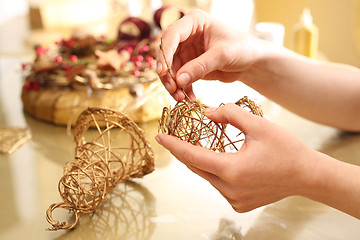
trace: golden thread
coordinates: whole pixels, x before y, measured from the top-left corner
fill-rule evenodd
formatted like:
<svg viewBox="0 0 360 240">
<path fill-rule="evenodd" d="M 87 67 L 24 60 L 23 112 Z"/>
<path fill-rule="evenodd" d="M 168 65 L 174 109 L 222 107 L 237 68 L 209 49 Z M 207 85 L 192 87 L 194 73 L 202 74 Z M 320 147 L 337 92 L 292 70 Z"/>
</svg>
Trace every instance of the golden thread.
<svg viewBox="0 0 360 240">
<path fill-rule="evenodd" d="M 162 53 L 166 67 L 167 67 L 167 70 L 170 76 L 174 81 L 176 84 L 176 81 L 174 75 L 172 73 L 168 63 L 163 49 L 162 39 L 161 37 L 160 44 L 160 49 Z M 185 96 L 185 98 L 189 101 L 191 101 L 187 94 L 185 92 L 183 88 L 181 88 L 181 90 Z"/>
</svg>

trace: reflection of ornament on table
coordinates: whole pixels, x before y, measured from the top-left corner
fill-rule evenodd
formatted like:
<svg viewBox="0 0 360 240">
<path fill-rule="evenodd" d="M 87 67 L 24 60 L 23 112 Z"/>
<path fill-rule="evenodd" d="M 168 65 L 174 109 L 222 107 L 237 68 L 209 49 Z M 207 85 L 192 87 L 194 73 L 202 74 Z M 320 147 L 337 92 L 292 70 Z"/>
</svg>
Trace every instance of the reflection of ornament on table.
<svg viewBox="0 0 360 240">
<path fill-rule="evenodd" d="M 11 127 L 0 127 L 0 153 L 5 153 L 10 154 L 14 153 L 17 149 L 27 142 L 31 137 L 30 131 L 28 130 L 29 129 L 17 127 L 19 128 Z"/>
<path fill-rule="evenodd" d="M 238 133 L 235 138 L 230 137 L 227 132 L 227 124 L 219 124 L 207 118 L 202 111 L 209 107 L 197 101 L 180 101 L 182 102 L 177 102 L 173 109 L 165 107 L 163 110 L 162 116 L 159 123 L 159 132 L 174 136 L 182 140 L 190 143 L 194 145 L 198 145 L 219 152 L 225 152 L 233 149 L 238 150 L 239 148 L 238 143 L 243 141 L 244 139 L 239 137 L 242 132 Z M 263 116 L 262 109 L 251 100 L 245 97 L 236 102 L 236 104 L 247 109 L 254 114 L 259 116 Z"/>
<path fill-rule="evenodd" d="M 156 216 L 155 203 L 156 199 L 148 189 L 136 182 L 130 180 L 119 185 L 111 191 L 107 197 L 97 209 L 94 214 L 88 215 L 82 217 L 82 224 L 72 231 L 60 236 L 58 239 L 65 239 L 69 240 L 74 239 L 87 239 L 90 235 L 97 239 L 132 239 L 145 240 L 150 239 L 157 225 L 151 221 L 151 218 Z"/>
<path fill-rule="evenodd" d="M 75 141 L 77 145 L 75 151 L 75 159 L 64 166 L 64 175 L 60 180 L 58 185 L 60 194 L 63 200 L 63 203 L 52 204 L 47 211 L 47 220 L 53 226 L 48 230 L 71 229 L 78 223 L 80 215 L 86 213 L 93 213 L 111 190 L 119 183 L 134 177 L 141 177 L 154 171 L 154 161 L 152 149 L 144 136 L 144 132 L 130 119 L 125 115 L 121 113 L 109 110 L 96 108 L 89 108 L 80 115 L 74 129 L 74 133 Z M 58 208 L 66 209 L 75 214 L 75 220 L 72 224 L 61 223 L 52 219 L 52 212 Z M 88 129 L 93 126 L 96 130 Z"/>
<path fill-rule="evenodd" d="M 236 223 L 233 221 L 228 219 L 222 218 L 219 222 L 218 231 L 213 235 L 211 239 L 222 240 L 240 240 L 244 239 L 243 235 L 241 233 L 241 228 L 236 226 Z"/>
</svg>

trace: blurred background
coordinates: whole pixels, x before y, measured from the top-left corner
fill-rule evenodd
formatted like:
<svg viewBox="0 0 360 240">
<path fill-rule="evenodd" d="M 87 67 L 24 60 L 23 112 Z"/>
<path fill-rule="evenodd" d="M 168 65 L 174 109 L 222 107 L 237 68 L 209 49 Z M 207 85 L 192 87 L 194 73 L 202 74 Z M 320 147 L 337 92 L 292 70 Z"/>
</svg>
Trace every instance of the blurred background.
<svg viewBox="0 0 360 240">
<path fill-rule="evenodd" d="M 162 5 L 175 5 L 179 7 L 185 12 L 197 8 L 203 9 L 226 23 L 244 31 L 254 31 L 256 23 L 263 22 L 279 22 L 284 29 L 284 33 L 275 33 L 283 40 L 282 44 L 291 49 L 294 47 L 294 37 L 293 26 L 297 23 L 304 8 L 309 8 L 313 17 L 313 21 L 319 30 L 319 56 L 328 60 L 360 66 L 360 0 L 298 0 L 294 1 L 280 0 L 168 0 L 40 0 L 0 0 L 0 53 L 12 54 L 17 52 L 26 51 L 27 44 L 24 49 L 23 41 L 29 44 L 52 40 L 60 35 L 68 35 L 75 29 L 87 29 L 88 31 L 103 32 L 109 35 L 114 34 L 119 22 L 129 15 L 141 17 L 151 22 L 153 12 Z M 18 22 L 17 27 L 14 29 L 14 22 Z"/>
</svg>

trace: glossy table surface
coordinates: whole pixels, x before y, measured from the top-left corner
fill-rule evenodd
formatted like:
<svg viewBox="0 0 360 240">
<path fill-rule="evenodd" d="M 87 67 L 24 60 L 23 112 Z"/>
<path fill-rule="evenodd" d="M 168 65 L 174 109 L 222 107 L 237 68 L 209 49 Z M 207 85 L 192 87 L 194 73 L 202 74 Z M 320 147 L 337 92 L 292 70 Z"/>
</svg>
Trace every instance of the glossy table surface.
<svg viewBox="0 0 360 240">
<path fill-rule="evenodd" d="M 27 127 L 32 132 L 32 139 L 11 155 L 0 155 L 0 239 L 130 239 L 278 239 L 360 239 L 360 221 L 348 215 L 322 204 L 297 196 L 287 198 L 273 204 L 242 214 L 236 213 L 222 196 L 207 182 L 191 172 L 155 142 L 154 137 L 157 133 L 157 121 L 141 124 L 155 153 L 155 171 L 141 179 L 136 179 L 118 185 L 104 201 L 93 215 L 82 215 L 76 230 L 51 232 L 44 229 L 50 227 L 45 218 L 45 212 L 50 204 L 61 201 L 57 186 L 62 174 L 64 164 L 73 159 L 75 146 L 72 136 L 68 135 L 65 127 L 52 125 L 35 119 L 23 112 L 20 96 L 22 82 L 20 67 L 21 63 L 33 58 L 26 49 L 13 54 L 5 51 L 4 43 L 10 41 L 2 39 L 0 62 L 0 126 L 12 126 Z M 235 101 L 244 95 L 251 96 L 259 101 L 268 119 L 282 126 L 316 149 L 343 161 L 360 165 L 360 135 L 341 132 L 335 129 L 307 121 L 287 111 L 240 84 L 224 86 L 216 82 L 207 84 L 199 82 L 194 88 L 206 104 L 215 106 L 219 102 Z M 59 212 L 56 217 L 66 219 L 72 216 L 66 212 Z"/>
</svg>

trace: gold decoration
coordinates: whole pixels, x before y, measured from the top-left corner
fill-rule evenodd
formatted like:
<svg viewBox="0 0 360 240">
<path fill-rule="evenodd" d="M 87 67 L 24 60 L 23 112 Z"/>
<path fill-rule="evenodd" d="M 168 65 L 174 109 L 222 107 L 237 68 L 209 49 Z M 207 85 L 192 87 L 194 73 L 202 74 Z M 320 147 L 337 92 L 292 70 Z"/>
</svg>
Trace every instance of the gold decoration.
<svg viewBox="0 0 360 240">
<path fill-rule="evenodd" d="M 108 66 L 113 69 L 117 72 L 121 69 L 119 68 L 124 65 L 130 58 L 130 54 L 125 54 L 127 53 L 126 51 L 122 51 L 120 55 L 116 49 L 112 49 L 108 51 L 104 52 L 100 50 L 96 49 L 98 50 L 95 50 L 95 54 L 98 58 L 97 63 L 99 67 L 104 68 L 108 67 Z"/>
<path fill-rule="evenodd" d="M 71 229 L 75 227 L 79 220 L 81 214 L 88 213 L 93 213 L 111 190 L 119 183 L 134 177 L 141 177 L 154 171 L 154 158 L 152 150 L 149 144 L 145 138 L 144 133 L 132 120 L 122 113 L 110 110 L 97 108 L 89 108 L 80 115 L 74 129 L 74 133 L 75 141 L 77 145 L 75 151 L 75 159 L 64 166 L 64 176 L 60 179 L 58 187 L 63 202 L 51 205 L 47 211 L 47 221 L 53 226 L 47 230 Z M 64 208 L 75 214 L 75 221 L 69 224 L 62 222 L 55 221 L 52 217 L 52 212 L 58 208 Z M 96 129 L 88 129 L 93 126 Z"/>
<path fill-rule="evenodd" d="M 234 149 L 237 151 L 240 147 L 236 144 L 245 140 L 239 137 L 242 132 L 236 135 L 236 139 L 232 139 L 228 134 L 226 130 L 227 128 L 227 124 L 222 124 L 214 122 L 206 117 L 202 111 L 209 107 L 197 101 L 180 101 L 175 105 L 173 109 L 165 107 L 163 110 L 162 116 L 159 122 L 159 132 L 174 136 L 182 140 L 190 143 L 194 145 L 198 145 L 214 151 L 223 152 L 227 152 Z M 239 100 L 236 104 L 244 108 L 248 108 L 252 113 L 259 116 L 263 116 L 261 108 L 245 96 L 245 97 Z"/>
</svg>

